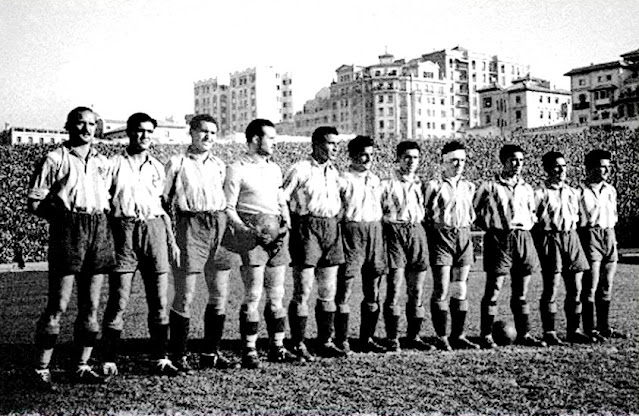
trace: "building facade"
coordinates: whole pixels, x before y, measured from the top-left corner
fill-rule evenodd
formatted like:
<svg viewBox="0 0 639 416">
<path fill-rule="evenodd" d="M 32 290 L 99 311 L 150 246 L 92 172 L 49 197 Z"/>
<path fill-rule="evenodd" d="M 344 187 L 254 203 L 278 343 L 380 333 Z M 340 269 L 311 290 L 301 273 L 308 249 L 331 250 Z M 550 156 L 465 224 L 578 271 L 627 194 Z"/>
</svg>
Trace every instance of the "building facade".
<svg viewBox="0 0 639 416">
<path fill-rule="evenodd" d="M 478 89 L 480 108 L 480 128 L 495 127 L 500 134 L 507 133 L 517 130 L 571 123 L 571 91 L 551 89 L 548 81 L 528 76 L 522 78 L 514 80 L 511 86 L 505 87 L 495 84 L 489 87 Z"/>
<path fill-rule="evenodd" d="M 570 77 L 573 106 L 572 123 L 591 125 L 604 125 L 639 117 L 639 49 L 622 55 L 620 60 L 587 66 L 573 69 L 564 75 Z"/>
<path fill-rule="evenodd" d="M 293 96 L 292 75 L 287 72 L 282 72 L 271 66 L 262 66 L 234 72 L 229 75 L 230 79 L 229 85 L 219 83 L 217 78 L 198 81 L 194 83 L 194 115 L 201 114 L 211 114 L 219 123 L 219 135 L 223 137 L 235 133 L 243 133 L 249 122 L 256 118 L 263 118 L 268 119 L 275 123 L 292 123 L 294 111 L 293 104 Z"/>
<path fill-rule="evenodd" d="M 28 145 L 51 144 L 57 144 L 62 142 L 68 140 L 68 133 L 66 130 L 48 129 L 37 128 L 17 127 L 6 126 L 6 129 L 0 133 L 0 144 L 5 145 Z"/>
<path fill-rule="evenodd" d="M 335 125 L 340 132 L 348 134 L 364 134 L 379 139 L 396 139 L 446 137 L 462 134 L 471 127 L 479 124 L 479 100 L 477 89 L 496 83 L 505 86 L 527 73 L 529 67 L 493 56 L 471 53 L 461 47 L 426 54 L 408 61 L 402 59 L 396 60 L 393 55 L 387 53 L 380 55 L 377 63 L 367 66 L 343 65 L 336 69 L 336 77 L 329 88 L 330 95 L 323 89 L 314 99 L 305 103 L 303 111 L 295 115 L 296 134 L 307 135 L 320 124 Z"/>
<path fill-rule="evenodd" d="M 450 84 L 447 94 L 448 109 L 451 129 L 458 132 L 480 125 L 480 105 L 477 90 L 495 84 L 505 88 L 515 80 L 529 73 L 529 66 L 514 61 L 513 59 L 471 51 L 458 46 L 453 48 L 437 51 L 422 55 L 420 60 L 438 63 L 440 70 L 440 78 L 448 80 Z"/>
<path fill-rule="evenodd" d="M 194 115 L 201 114 L 208 114 L 214 117 L 218 123 L 219 133 L 222 136 L 227 135 L 231 130 L 230 122 L 229 91 L 229 85 L 219 84 L 217 78 L 198 81 L 194 83 Z"/>
</svg>

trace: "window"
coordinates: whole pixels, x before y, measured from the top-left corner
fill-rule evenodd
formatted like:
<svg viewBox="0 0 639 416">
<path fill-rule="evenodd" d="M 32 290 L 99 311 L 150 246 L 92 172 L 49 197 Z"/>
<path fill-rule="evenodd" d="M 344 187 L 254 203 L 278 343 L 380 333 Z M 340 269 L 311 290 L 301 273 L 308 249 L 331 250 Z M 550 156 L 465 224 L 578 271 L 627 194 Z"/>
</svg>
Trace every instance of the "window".
<svg viewBox="0 0 639 416">
<path fill-rule="evenodd" d="M 440 127 L 441 127 L 441 130 L 446 130 L 446 126 L 443 122 Z"/>
<path fill-rule="evenodd" d="M 392 95 L 388 95 L 387 97 L 387 101 L 388 103 L 392 103 L 393 101 L 393 97 Z"/>
<path fill-rule="evenodd" d="M 520 110 L 516 110 L 515 112 L 515 116 L 516 120 L 520 121 L 522 117 L 522 114 Z"/>
<path fill-rule="evenodd" d="M 515 103 L 517 104 L 521 104 L 521 96 L 517 95 L 515 97 Z"/>
<path fill-rule="evenodd" d="M 492 98 L 490 97 L 485 97 L 483 101 L 483 107 L 486 108 L 491 108 L 492 106 Z"/>
<path fill-rule="evenodd" d="M 473 70 L 476 69 L 476 62 L 473 60 L 471 63 L 472 68 Z"/>
<path fill-rule="evenodd" d="M 501 68 L 501 73 L 505 73 L 505 65 L 501 65 L 501 66 L 500 70 Z"/>
<path fill-rule="evenodd" d="M 486 115 L 485 120 L 485 124 L 489 124 L 491 123 L 491 119 L 490 115 Z"/>
<path fill-rule="evenodd" d="M 383 95 L 379 95 L 378 97 L 378 101 L 379 103 L 383 103 L 384 101 L 384 97 Z"/>
<path fill-rule="evenodd" d="M 379 123 L 380 130 L 381 129 L 385 128 L 384 127 L 384 120 L 380 120 Z"/>
<path fill-rule="evenodd" d="M 389 107 L 388 110 L 388 114 L 389 116 L 393 116 L 394 115 L 394 111 L 393 107 Z"/>
<path fill-rule="evenodd" d="M 417 122 L 416 125 L 417 123 L 417 128 L 421 128 L 421 121 L 417 121 Z"/>
<path fill-rule="evenodd" d="M 543 119 L 543 111 L 540 111 L 540 119 Z"/>
<path fill-rule="evenodd" d="M 379 116 L 383 116 L 384 114 L 384 110 L 381 106 L 378 110 L 378 112 Z"/>
<path fill-rule="evenodd" d="M 612 76 L 609 74 L 610 75 L 606 75 L 606 79 L 607 81 L 611 81 L 612 80 Z"/>
<path fill-rule="evenodd" d="M 586 80 L 582 78 L 578 80 L 578 85 L 580 86 L 584 86 L 586 84 Z"/>
<path fill-rule="evenodd" d="M 539 102 L 542 103 L 543 103 L 543 96 L 540 95 Z"/>
<path fill-rule="evenodd" d="M 550 104 L 551 102 L 551 98 L 549 95 L 547 98 L 547 103 Z"/>
</svg>

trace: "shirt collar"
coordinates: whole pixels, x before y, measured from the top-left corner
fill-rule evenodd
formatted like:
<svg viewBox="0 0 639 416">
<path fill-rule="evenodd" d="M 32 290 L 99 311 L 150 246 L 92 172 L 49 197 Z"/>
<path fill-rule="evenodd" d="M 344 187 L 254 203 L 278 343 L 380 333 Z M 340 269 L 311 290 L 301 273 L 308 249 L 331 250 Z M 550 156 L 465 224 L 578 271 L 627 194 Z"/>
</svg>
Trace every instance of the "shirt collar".
<svg viewBox="0 0 639 416">
<path fill-rule="evenodd" d="M 508 186 L 513 186 L 507 179 L 503 178 L 500 174 L 496 174 L 495 176 L 496 180 L 497 181 L 502 184 Z M 515 183 L 514 182 L 514 186 L 522 185 L 525 183 L 522 177 L 517 177 L 517 179 Z"/>
<path fill-rule="evenodd" d="M 209 159 L 210 159 L 214 158 L 213 157 L 210 150 L 202 154 L 200 153 L 193 152 L 193 148 L 191 144 L 187 149 L 186 151 L 186 155 L 190 158 L 194 160 L 198 160 L 204 162 Z"/>
<path fill-rule="evenodd" d="M 556 190 L 565 188 L 567 186 L 565 182 L 559 183 L 551 183 L 547 181 L 544 182 L 544 183 L 547 189 L 549 189 Z"/>
<path fill-rule="evenodd" d="M 63 147 L 65 147 L 69 152 L 82 159 L 83 159 L 83 156 L 76 151 L 75 148 L 70 145 L 68 141 L 67 141 L 63 143 Z M 93 145 L 90 145 L 89 150 L 87 154 L 87 159 L 98 155 L 98 152 Z"/>
<path fill-rule="evenodd" d="M 312 155 L 308 157 L 310 161 L 312 166 L 324 168 L 329 169 L 335 169 L 334 165 L 330 159 L 328 159 L 324 164 L 320 164 L 314 157 L 313 159 Z"/>
<path fill-rule="evenodd" d="M 393 179 L 398 180 L 405 183 L 409 183 L 420 184 L 421 180 L 419 176 L 415 174 L 412 180 L 409 180 L 405 175 L 401 174 L 399 170 L 395 169 L 393 172 Z"/>
</svg>

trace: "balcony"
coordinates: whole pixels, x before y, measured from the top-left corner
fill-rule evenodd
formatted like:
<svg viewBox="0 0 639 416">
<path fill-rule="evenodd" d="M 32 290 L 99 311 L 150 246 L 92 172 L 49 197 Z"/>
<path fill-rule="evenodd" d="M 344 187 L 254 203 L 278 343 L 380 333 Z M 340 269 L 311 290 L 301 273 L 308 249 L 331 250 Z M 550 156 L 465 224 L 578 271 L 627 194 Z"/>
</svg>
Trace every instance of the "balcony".
<svg viewBox="0 0 639 416">
<path fill-rule="evenodd" d="M 469 102 L 461 101 L 457 101 L 455 105 L 456 108 L 468 108 L 469 106 Z"/>
</svg>

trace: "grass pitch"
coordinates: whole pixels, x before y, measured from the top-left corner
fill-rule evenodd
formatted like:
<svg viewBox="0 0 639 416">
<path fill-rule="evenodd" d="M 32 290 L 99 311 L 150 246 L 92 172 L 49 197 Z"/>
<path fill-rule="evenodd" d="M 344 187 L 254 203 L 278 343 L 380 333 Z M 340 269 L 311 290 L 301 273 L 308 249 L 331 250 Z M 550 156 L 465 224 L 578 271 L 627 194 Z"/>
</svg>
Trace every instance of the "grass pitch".
<svg viewBox="0 0 639 416">
<path fill-rule="evenodd" d="M 620 264 L 615 284 L 611 320 L 618 328 L 633 334 L 630 340 L 615 340 L 601 345 L 556 347 L 543 349 L 506 347 L 493 351 L 418 352 L 410 351 L 384 355 L 356 353 L 346 359 L 321 359 L 311 365 L 266 363 L 266 331 L 262 323 L 259 347 L 265 361 L 261 370 L 201 370 L 194 375 L 171 378 L 148 375 L 146 309 L 142 282 L 136 279 L 126 320 L 119 376 L 106 385 L 97 386 L 77 385 L 71 382 L 67 370 L 72 352 L 71 336 L 76 307 L 74 299 L 64 320 L 59 344 L 52 363 L 53 376 L 59 387 L 59 392 L 46 394 L 31 390 L 23 378 L 35 354 L 32 342 L 35 323 L 46 302 L 46 272 L 0 273 L 0 414 L 18 413 L 63 414 L 319 414 L 594 414 L 631 414 L 639 412 L 639 369 L 637 365 L 639 338 L 639 265 Z M 238 311 L 242 298 L 241 279 L 234 274 L 223 350 L 239 359 Z M 471 337 L 479 333 L 479 306 L 484 284 L 484 272 L 472 271 L 469 288 L 471 308 L 467 328 Z M 198 352 L 203 334 L 202 316 L 206 303 L 207 291 L 203 280 L 199 282 L 192 324 L 190 350 Z M 541 277 L 535 277 L 530 292 L 534 332 L 540 336 L 538 301 L 541 291 Z M 362 298 L 359 286 L 352 300 L 351 338 L 354 345 L 359 327 L 359 303 Z M 506 286 L 500 298 L 500 317 L 512 320 L 508 305 L 510 291 Z M 428 314 L 422 333 L 428 339 L 434 335 Z M 564 313 L 559 313 L 558 326 L 561 337 L 565 334 Z M 315 336 L 314 319 L 309 319 L 309 336 Z M 287 303 L 292 291 L 292 277 L 287 282 Z M 433 284 L 429 278 L 425 299 L 427 303 Z M 385 336 L 381 320 L 376 335 Z M 102 312 L 107 292 L 104 284 Z"/>
</svg>

